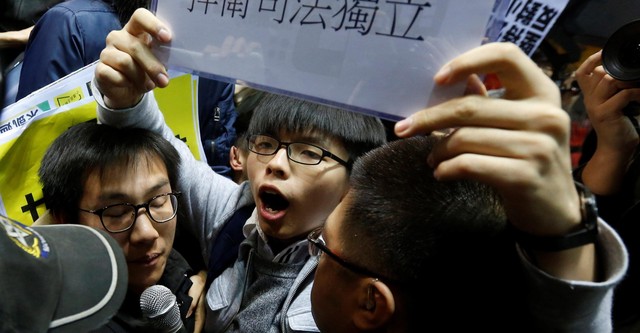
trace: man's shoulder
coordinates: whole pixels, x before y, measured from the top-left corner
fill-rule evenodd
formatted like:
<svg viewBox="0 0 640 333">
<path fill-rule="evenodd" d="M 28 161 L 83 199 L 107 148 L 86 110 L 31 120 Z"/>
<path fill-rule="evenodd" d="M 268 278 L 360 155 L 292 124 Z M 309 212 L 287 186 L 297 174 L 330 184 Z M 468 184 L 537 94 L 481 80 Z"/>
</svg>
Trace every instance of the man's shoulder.
<svg viewBox="0 0 640 333">
<path fill-rule="evenodd" d="M 109 4 L 102 1 L 84 1 L 72 0 L 65 1 L 54 6 L 49 9 L 35 25 L 46 32 L 52 29 L 70 29 L 74 31 L 78 29 L 90 29 L 93 31 L 84 31 L 81 33 L 90 36 L 99 31 L 105 31 L 104 36 L 110 31 L 121 28 L 120 22 L 114 8 Z M 93 36 L 97 39 L 101 39 L 101 36 Z"/>
<path fill-rule="evenodd" d="M 79 0 L 68 0 L 57 4 L 49 9 L 45 14 L 50 13 L 71 13 L 94 12 L 106 12 L 115 13 L 115 10 L 109 2 L 103 1 L 91 0 L 93 1 Z"/>
</svg>

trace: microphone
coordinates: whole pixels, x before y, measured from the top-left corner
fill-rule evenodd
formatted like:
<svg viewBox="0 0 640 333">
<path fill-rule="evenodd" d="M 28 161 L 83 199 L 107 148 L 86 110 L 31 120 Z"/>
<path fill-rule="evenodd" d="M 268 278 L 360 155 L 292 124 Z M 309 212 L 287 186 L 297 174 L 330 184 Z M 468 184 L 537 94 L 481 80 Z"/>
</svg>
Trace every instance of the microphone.
<svg viewBox="0 0 640 333">
<path fill-rule="evenodd" d="M 158 332 L 167 333 L 186 332 L 181 319 L 178 305 L 176 300 L 176 296 L 166 287 L 161 285 L 153 285 L 145 290 L 141 295 L 140 300 L 140 306 L 144 317 L 148 318 L 150 323 Z"/>
</svg>

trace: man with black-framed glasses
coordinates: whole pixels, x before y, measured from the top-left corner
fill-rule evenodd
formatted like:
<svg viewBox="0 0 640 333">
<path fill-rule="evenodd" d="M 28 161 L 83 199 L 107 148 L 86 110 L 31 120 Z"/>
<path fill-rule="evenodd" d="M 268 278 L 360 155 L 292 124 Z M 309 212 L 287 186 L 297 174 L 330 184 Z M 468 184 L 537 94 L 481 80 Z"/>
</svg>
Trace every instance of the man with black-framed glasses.
<svg viewBox="0 0 640 333">
<path fill-rule="evenodd" d="M 347 191 L 351 162 L 386 141 L 384 126 L 379 119 L 281 95 L 265 93 L 257 104 L 251 119 L 247 133 L 248 155 L 246 161 L 247 180 L 239 185 L 225 179 L 205 168 L 203 163 L 194 159 L 184 143 L 172 135 L 164 123 L 161 129 L 167 139 L 171 140 L 181 153 L 183 165 L 179 182 L 191 218 L 186 219 L 199 240 L 208 265 L 207 313 L 205 327 L 206 332 L 316 332 L 309 296 L 316 259 L 309 256 L 307 248 L 307 234 L 322 224 Z M 135 125 L 158 124 L 161 114 L 157 109 L 141 104 L 134 109 L 124 112 L 100 109 L 98 114 L 104 122 L 111 123 L 119 116 L 135 117 L 143 123 Z M 238 244 L 220 235 L 230 226 Z"/>
<path fill-rule="evenodd" d="M 121 129 L 97 123 L 95 119 L 72 126 L 54 140 L 43 157 L 39 172 L 40 181 L 43 187 L 44 200 L 49 211 L 35 224 L 54 223 L 67 223 L 80 224 L 106 231 L 119 243 L 127 260 L 128 278 L 128 288 L 127 295 L 119 311 L 102 331 L 112 332 L 142 332 L 157 329 L 157 323 L 144 317 L 141 311 L 141 293 L 151 286 L 158 284 L 165 286 L 176 296 L 185 330 L 192 331 L 196 328 L 195 317 L 192 312 L 203 290 L 204 282 L 202 275 L 194 275 L 194 270 L 181 254 L 173 248 L 176 235 L 180 192 L 176 187 L 176 179 L 180 161 L 179 154 L 167 140 L 152 132 L 140 129 Z"/>
<path fill-rule="evenodd" d="M 166 87 L 164 68 L 152 52 L 128 53 L 136 49 L 145 50 L 150 46 L 141 37 L 141 30 L 167 43 L 169 34 L 161 21 L 149 11 L 138 10 L 122 30 L 112 32 L 97 67 L 93 87 L 101 122 L 118 126 L 142 127 L 161 133 L 181 152 L 182 164 L 179 185 L 189 218 L 184 219 L 198 239 L 203 256 L 208 265 L 207 313 L 205 332 L 318 332 L 312 316 L 309 296 L 316 260 L 307 252 L 307 234 L 323 223 L 347 191 L 351 162 L 386 141 L 386 132 L 381 120 L 373 116 L 348 111 L 283 95 L 268 93 L 259 99 L 251 117 L 247 137 L 254 139 L 246 159 L 247 180 L 239 185 L 205 169 L 166 124 L 152 93 L 145 93 L 153 86 Z M 231 225 L 233 237 L 228 238 L 221 234 Z M 148 85 L 138 79 L 142 72 L 149 76 Z M 117 59 L 127 59 L 124 69 Z M 119 49 L 118 44 L 128 45 Z"/>
<path fill-rule="evenodd" d="M 304 142 L 280 142 L 277 138 L 267 135 L 252 135 L 247 139 L 249 151 L 262 156 L 271 156 L 277 153 L 283 146 L 286 150 L 288 159 L 294 162 L 305 165 L 317 165 L 321 163 L 325 157 L 331 158 L 348 169 L 351 169 L 352 161 L 346 161 L 337 156 L 325 149 L 317 145 Z M 268 161 L 269 158 L 259 158 L 257 159 Z"/>
</svg>

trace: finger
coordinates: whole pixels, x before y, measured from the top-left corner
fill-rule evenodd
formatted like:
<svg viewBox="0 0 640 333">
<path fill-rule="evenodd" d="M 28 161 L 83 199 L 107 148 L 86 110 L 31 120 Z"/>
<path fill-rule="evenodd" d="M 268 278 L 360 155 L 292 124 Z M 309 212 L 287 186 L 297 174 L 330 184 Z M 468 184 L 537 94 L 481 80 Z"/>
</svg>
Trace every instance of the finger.
<svg viewBox="0 0 640 333">
<path fill-rule="evenodd" d="M 111 46 L 130 57 L 130 61 L 125 60 L 123 56 L 116 57 L 120 60 L 111 63 L 115 68 L 122 71 L 123 73 L 134 81 L 138 81 L 143 77 L 147 77 L 152 80 L 155 86 L 163 87 L 167 86 L 169 81 L 167 72 L 164 65 L 159 61 L 148 46 L 143 43 L 140 39 L 130 35 L 128 35 L 111 41 Z"/>
<path fill-rule="evenodd" d="M 602 68 L 602 66 L 597 66 L 587 75 L 580 75 L 576 74 L 575 77 L 581 90 L 586 97 L 590 96 L 590 94 L 595 88 L 596 90 L 597 85 L 600 81 L 606 74 Z"/>
<path fill-rule="evenodd" d="M 431 165 L 437 165 L 437 164 L 464 154 L 471 154 L 510 158 L 512 159 L 533 160 L 558 149 L 569 149 L 565 139 L 567 135 L 560 137 L 558 142 L 553 136 L 543 133 L 532 131 L 519 131 L 491 128 L 467 127 L 461 127 L 443 138 L 433 149 L 430 155 L 429 160 Z"/>
<path fill-rule="evenodd" d="M 193 300 L 188 310 L 186 317 L 190 317 L 192 313 L 197 309 L 198 302 L 201 298 L 201 296 L 205 294 L 205 289 L 206 271 L 202 270 L 196 274 L 191 276 L 190 279 L 192 283 L 192 287 L 189 289 L 188 294 Z"/>
<path fill-rule="evenodd" d="M 591 75 L 595 77 L 598 81 L 602 79 L 604 77 L 608 75 L 603 66 L 599 65 L 601 66 L 596 66 L 592 71 Z"/>
<path fill-rule="evenodd" d="M 533 97 L 547 99 L 560 105 L 560 96 L 558 88 L 521 49 L 512 43 L 489 43 L 469 51 L 455 58 L 449 62 L 433 77 L 437 84 L 451 84 L 465 80 L 469 75 L 478 74 L 495 73 L 505 89 L 505 99 L 523 99 Z"/>
<path fill-rule="evenodd" d="M 539 133 L 530 133 L 526 135 L 518 132 L 508 131 L 486 135 L 481 132 L 489 129 L 479 129 L 475 131 L 468 131 L 465 135 L 478 135 L 486 138 L 485 142 L 476 141 L 470 136 L 464 140 L 465 144 L 457 144 L 450 141 L 453 136 L 464 133 L 463 129 L 459 129 L 454 134 L 437 144 L 434 148 L 433 154 L 448 157 L 435 164 L 434 175 L 440 181 L 459 180 L 469 180 L 478 181 L 492 186 L 509 201 L 509 206 L 517 205 L 521 202 L 531 203 L 531 200 L 547 200 L 544 198 L 572 196 L 566 189 L 572 189 L 572 180 L 569 173 L 571 166 L 568 143 L 560 142 Z M 502 147 L 494 142 L 501 142 L 508 147 Z"/>
<path fill-rule="evenodd" d="M 610 98 L 614 95 L 620 90 L 619 85 L 619 81 L 604 72 L 602 66 L 598 66 L 593 73 L 594 80 L 594 84 L 591 90 L 586 93 L 592 94 L 587 98 L 601 101 L 605 101 Z"/>
<path fill-rule="evenodd" d="M 144 69 L 140 67 L 133 57 L 128 53 L 113 47 L 106 47 L 101 53 L 99 64 L 108 67 L 117 72 L 127 81 L 121 83 L 119 78 L 111 84 L 119 83 L 118 86 L 128 86 L 136 91 L 145 92 L 155 88 L 155 83 L 151 81 Z M 120 37 L 113 37 L 116 38 L 131 38 L 129 34 L 124 34 Z"/>
<path fill-rule="evenodd" d="M 466 126 L 481 127 L 491 127 L 507 129 L 522 129 L 547 131 L 552 129 L 555 134 L 564 133 L 563 125 L 569 126 L 569 118 L 567 114 L 556 106 L 536 101 L 513 101 L 483 97 L 475 95 L 463 96 L 420 111 L 415 113 L 405 120 L 396 123 L 395 132 L 400 137 L 406 137 L 414 135 L 430 133 L 435 131 Z"/>
<path fill-rule="evenodd" d="M 504 200 L 504 205 L 510 220 L 517 221 L 520 228 L 535 234 L 549 234 L 566 232 L 568 221 L 575 221 L 578 201 L 573 184 L 572 178 L 566 176 L 568 170 L 557 167 L 552 168 L 525 160 L 474 154 L 462 154 L 439 164 L 434 172 L 435 178 L 442 181 L 457 180 L 473 180 L 487 184 L 497 190 Z M 539 208 L 531 211 L 531 206 Z"/>
<path fill-rule="evenodd" d="M 620 112 L 631 102 L 640 102 L 640 88 L 633 89 L 625 89 L 620 91 L 602 105 L 605 110 L 614 110 Z"/>
<path fill-rule="evenodd" d="M 164 87 L 169 83 L 168 75 L 164 66 L 156 57 L 152 52 L 150 45 L 152 44 L 154 39 L 164 43 L 168 42 L 172 39 L 169 30 L 150 12 L 144 9 L 138 9 L 122 30 L 110 33 L 107 37 L 107 48 L 112 47 L 130 55 L 138 67 L 147 74 L 144 74 L 153 81 L 155 86 Z M 134 73 L 127 73 L 127 75 L 133 75 Z M 141 77 L 138 73 L 136 77 Z"/>
<path fill-rule="evenodd" d="M 527 161 L 523 160 L 513 159 L 506 157 L 467 153 L 464 153 L 443 161 L 437 164 L 434 169 L 434 177 L 440 181 L 465 180 L 471 180 L 481 182 L 494 187 L 499 190 L 503 188 L 514 188 L 523 189 L 525 186 L 525 180 L 533 177 L 532 170 Z"/>
<path fill-rule="evenodd" d="M 195 320 L 194 329 L 193 333 L 199 333 L 203 331 L 206 314 L 206 310 L 205 305 L 206 304 L 205 297 L 205 293 L 204 293 L 199 297 L 198 301 L 198 305 L 195 314 Z"/>
<path fill-rule="evenodd" d="M 601 64 L 601 49 L 587 58 L 578 68 L 575 73 L 577 79 L 584 77 L 590 76 L 593 72 L 595 68 Z"/>
<path fill-rule="evenodd" d="M 478 95 L 487 96 L 488 94 L 486 87 L 479 77 L 478 75 L 474 74 L 470 76 L 469 76 L 465 90 L 464 95 L 469 95 L 473 94 Z"/>
<path fill-rule="evenodd" d="M 142 8 L 137 9 L 122 29 L 130 34 L 136 36 L 146 33 L 150 35 L 154 38 L 163 43 L 170 42 L 172 37 L 170 30 L 149 10 Z"/>
<path fill-rule="evenodd" d="M 108 87 L 123 87 L 128 85 L 128 79 L 118 71 L 109 66 L 106 65 L 102 62 L 98 62 L 96 66 L 95 73 L 96 83 L 98 88 L 103 94 L 107 92 L 104 90 Z"/>
</svg>

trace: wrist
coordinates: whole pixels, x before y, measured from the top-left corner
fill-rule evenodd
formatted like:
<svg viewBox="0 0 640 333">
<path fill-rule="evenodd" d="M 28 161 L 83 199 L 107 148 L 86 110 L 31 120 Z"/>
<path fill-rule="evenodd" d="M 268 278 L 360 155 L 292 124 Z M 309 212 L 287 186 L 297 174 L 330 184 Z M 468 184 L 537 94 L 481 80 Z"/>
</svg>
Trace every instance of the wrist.
<svg viewBox="0 0 640 333">
<path fill-rule="evenodd" d="M 595 198 L 587 188 L 580 183 L 576 182 L 576 186 L 579 193 L 581 213 L 581 220 L 579 228 L 561 236 L 539 236 L 522 231 L 514 227 L 510 224 L 508 225 L 511 233 L 518 244 L 526 249 L 535 251 L 554 252 L 562 251 L 594 243 L 596 242 L 598 234 L 597 217 L 597 208 Z"/>
</svg>

